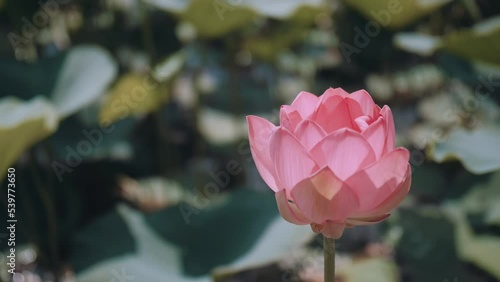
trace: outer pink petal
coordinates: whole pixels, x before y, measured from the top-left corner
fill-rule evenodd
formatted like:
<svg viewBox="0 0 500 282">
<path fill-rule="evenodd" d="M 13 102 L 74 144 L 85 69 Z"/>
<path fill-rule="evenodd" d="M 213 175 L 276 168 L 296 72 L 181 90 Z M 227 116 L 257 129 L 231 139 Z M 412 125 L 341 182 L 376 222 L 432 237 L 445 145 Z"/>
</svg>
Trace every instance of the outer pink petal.
<svg viewBox="0 0 500 282">
<path fill-rule="evenodd" d="M 371 214 L 383 214 L 389 212 L 395 208 L 402 202 L 409 192 L 411 185 L 411 168 L 408 163 L 407 175 L 404 182 L 390 195 L 377 206 L 371 210 L 366 211 L 364 214 L 368 215 Z"/>
<path fill-rule="evenodd" d="M 328 133 L 330 133 L 338 129 L 343 128 L 353 128 L 351 120 L 348 106 L 344 99 L 341 95 L 330 95 L 324 94 L 321 98 L 317 109 L 316 109 L 312 119 L 317 123 Z"/>
<path fill-rule="evenodd" d="M 383 116 L 386 122 L 387 134 L 387 138 L 385 143 L 385 147 L 384 154 L 391 152 L 395 147 L 395 141 L 396 135 L 394 121 L 392 113 L 390 108 L 386 105 L 380 110 L 380 115 Z"/>
<path fill-rule="evenodd" d="M 372 210 L 386 199 L 397 190 L 406 179 L 409 159 L 409 153 L 407 149 L 403 148 L 399 148 L 384 156 L 377 162 L 361 171 L 358 172 L 345 181 L 353 189 L 360 199 L 360 208 L 359 212 L 363 213 Z"/>
<path fill-rule="evenodd" d="M 303 119 L 299 112 L 294 109 L 290 106 L 286 105 L 283 105 L 280 109 L 280 125 L 285 128 L 292 132 L 294 131 L 296 127 L 302 120 Z"/>
<path fill-rule="evenodd" d="M 358 133 L 349 129 L 340 129 L 327 136 L 322 140 L 311 150 L 311 154 L 319 165 L 320 166 L 328 165 L 331 169 L 339 178 L 344 180 L 348 178 L 359 170 L 370 164 L 376 160 L 375 155 L 369 143 Z"/>
<path fill-rule="evenodd" d="M 366 225 L 378 223 L 386 219 L 391 215 L 389 214 L 378 214 L 378 215 L 366 217 L 351 218 L 345 221 L 350 226 L 362 225 Z"/>
<path fill-rule="evenodd" d="M 336 88 L 331 88 L 330 86 L 321 96 L 321 97 L 328 96 L 339 96 L 343 97 L 343 98 L 348 96 L 350 94 L 341 88 L 340 87 Z"/>
<path fill-rule="evenodd" d="M 249 127 L 248 131 L 249 133 L 249 139 L 251 151 L 254 160 L 257 168 L 261 176 L 268 186 L 274 191 L 278 191 L 277 179 L 275 177 L 275 172 L 274 165 L 271 159 L 270 142 L 271 137 L 276 128 L 272 123 L 262 118 L 255 116 L 247 116 L 247 120 Z"/>
<path fill-rule="evenodd" d="M 318 124 L 311 120 L 303 120 L 297 127 L 295 131 L 295 135 L 300 141 L 303 146 L 309 151 L 320 141 L 326 136 L 325 132 Z"/>
<path fill-rule="evenodd" d="M 374 117 L 375 115 L 376 105 L 368 92 L 364 90 L 360 90 L 350 94 L 346 99 L 347 104 L 349 105 L 349 109 L 351 114 L 351 118 L 354 119 L 360 116 L 367 116 Z"/>
<path fill-rule="evenodd" d="M 276 175 L 278 176 L 278 182 L 282 185 L 284 189 L 290 190 L 292 188 L 300 181 L 310 176 L 318 167 L 307 151 L 293 135 L 286 128 L 278 128 L 271 139 L 271 158 L 275 166 Z"/>
<path fill-rule="evenodd" d="M 312 230 L 316 233 L 322 233 L 325 237 L 334 239 L 338 239 L 342 236 L 343 232 L 346 227 L 346 223 L 328 222 L 327 222 L 323 224 L 314 224 L 316 223 L 311 224 L 311 226 Z"/>
<path fill-rule="evenodd" d="M 387 136 L 387 127 L 385 119 L 383 117 L 379 117 L 379 119 L 377 120 L 361 133 L 362 135 L 368 142 L 371 146 L 376 156 L 377 160 L 381 158 L 382 154 L 385 152 L 385 148 Z"/>
<path fill-rule="evenodd" d="M 291 191 L 291 195 L 293 200 L 304 216 L 319 224 L 328 221 L 342 222 L 356 211 L 358 207 L 358 200 L 350 188 L 343 183 L 327 166 L 312 176 L 299 182 Z"/>
<path fill-rule="evenodd" d="M 279 211 L 283 218 L 287 221 L 294 224 L 301 225 L 309 224 L 312 222 L 304 216 L 298 209 L 295 204 L 289 202 L 287 198 L 285 190 L 279 190 L 275 195 Z"/>
<path fill-rule="evenodd" d="M 293 102 L 292 101 L 291 107 L 297 111 L 301 116 L 304 119 L 308 118 L 314 111 L 316 108 L 319 101 L 319 98 L 315 95 L 311 93 L 303 91 L 298 94 L 298 95 Z"/>
</svg>

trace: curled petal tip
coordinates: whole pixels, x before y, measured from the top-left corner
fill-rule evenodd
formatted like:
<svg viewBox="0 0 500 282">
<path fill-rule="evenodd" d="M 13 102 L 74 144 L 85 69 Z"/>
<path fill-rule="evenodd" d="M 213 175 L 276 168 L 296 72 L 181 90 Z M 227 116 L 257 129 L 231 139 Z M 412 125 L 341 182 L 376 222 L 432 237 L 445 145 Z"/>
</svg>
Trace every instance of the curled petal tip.
<svg viewBox="0 0 500 282">
<path fill-rule="evenodd" d="M 301 225 L 309 224 L 310 222 L 299 210 L 294 203 L 290 203 L 286 195 L 285 189 L 278 191 L 275 195 L 278 206 L 279 211 L 282 217 L 287 221 L 294 224 Z"/>
</svg>

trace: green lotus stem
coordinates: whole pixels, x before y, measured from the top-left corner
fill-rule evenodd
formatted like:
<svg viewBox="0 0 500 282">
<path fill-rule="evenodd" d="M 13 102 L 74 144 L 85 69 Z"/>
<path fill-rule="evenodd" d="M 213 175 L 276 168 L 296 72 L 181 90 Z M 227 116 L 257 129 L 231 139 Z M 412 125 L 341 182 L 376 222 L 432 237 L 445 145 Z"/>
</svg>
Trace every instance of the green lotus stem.
<svg viewBox="0 0 500 282">
<path fill-rule="evenodd" d="M 324 270 L 324 281 L 327 282 L 334 282 L 335 280 L 335 240 L 330 238 L 324 237 Z"/>
</svg>

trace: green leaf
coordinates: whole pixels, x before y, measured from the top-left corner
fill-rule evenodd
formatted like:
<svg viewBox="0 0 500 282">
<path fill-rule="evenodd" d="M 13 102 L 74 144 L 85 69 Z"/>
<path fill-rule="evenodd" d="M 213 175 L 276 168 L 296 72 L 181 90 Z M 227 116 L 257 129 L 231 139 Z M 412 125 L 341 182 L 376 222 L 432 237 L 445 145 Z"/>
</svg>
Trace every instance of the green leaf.
<svg viewBox="0 0 500 282">
<path fill-rule="evenodd" d="M 22 99 L 28 100 L 38 95 L 49 96 L 53 89 L 61 68 L 68 53 L 61 53 L 51 57 L 41 58 L 38 62 L 31 64 L 24 63 L 10 58 L 0 58 L 0 78 L 2 82 L 2 90 L 0 93 L 0 97 L 9 96 L 15 96 Z"/>
<path fill-rule="evenodd" d="M 143 115 L 152 112 L 168 101 L 170 96 L 169 90 L 169 86 L 173 79 L 181 70 L 185 62 L 185 53 L 180 51 L 168 57 L 155 66 L 154 70 L 149 73 L 128 73 L 122 76 L 110 90 L 104 99 L 99 114 L 99 121 L 101 125 L 106 125 L 125 118 L 132 115 Z"/>
<path fill-rule="evenodd" d="M 500 172 L 497 172 L 490 175 L 486 182 L 477 182 L 470 187 L 468 192 L 459 201 L 461 210 L 469 214 L 484 214 L 484 219 L 483 223 L 487 225 L 490 224 L 494 225 L 495 224 L 500 225 L 500 190 L 497 188 L 500 187 Z"/>
<path fill-rule="evenodd" d="M 69 155 L 76 156 L 76 160 L 86 161 L 107 158 L 124 160 L 129 158 L 131 150 L 130 135 L 137 123 L 136 119 L 130 118 L 126 118 L 109 126 L 107 125 L 99 125 L 97 122 L 89 124 L 84 123 L 76 116 L 70 116 L 60 122 L 58 131 L 53 134 L 48 140 L 49 143 L 53 149 L 56 159 L 63 160 Z M 83 154 L 78 152 L 78 147 L 82 140 L 90 140 L 92 146 Z M 72 150 L 76 150 L 73 155 Z M 62 167 L 58 170 L 62 172 Z"/>
<path fill-rule="evenodd" d="M 133 253 L 136 249 L 136 245 L 127 225 L 121 215 L 115 209 L 92 222 L 77 232 L 72 240 L 70 260 L 74 271 L 79 273 L 98 263 L 117 257 Z"/>
<path fill-rule="evenodd" d="M 390 219 L 390 223 L 402 228 L 403 234 L 396 248 L 396 252 L 407 264 L 406 273 L 411 276 L 413 281 L 443 281 L 447 278 L 454 277 L 460 277 L 460 264 L 455 249 L 453 238 L 453 226 L 442 213 L 436 210 L 405 210 L 401 209 L 398 214 L 393 215 L 394 218 Z"/>
<path fill-rule="evenodd" d="M 252 53 L 256 57 L 264 60 L 271 61 L 278 55 L 281 54 L 293 45 L 301 41 L 308 34 L 308 30 L 306 27 L 290 25 L 283 29 L 274 31 L 272 34 L 265 36 L 260 35 L 246 39 L 244 45 L 245 49 Z"/>
<path fill-rule="evenodd" d="M 417 197 L 422 200 L 433 200 L 430 202 L 436 202 L 442 199 L 446 191 L 448 186 L 447 180 L 447 176 L 444 172 L 444 166 L 433 163 L 425 163 L 420 166 L 415 168 L 415 169 L 412 173 L 412 186 L 411 191 L 412 195 Z"/>
<path fill-rule="evenodd" d="M 500 237 L 489 235 L 475 235 L 465 216 L 458 206 L 451 204 L 445 207 L 445 209 L 449 217 L 455 225 L 455 237 L 457 250 L 461 259 L 471 262 L 494 276 L 498 279 L 500 279 L 500 269 L 498 266 L 498 261 L 500 261 Z"/>
<path fill-rule="evenodd" d="M 183 249 L 183 262 L 186 273 L 190 275 L 200 275 L 209 273 L 213 267 L 228 264 L 250 250 L 269 224 L 278 214 L 274 197 L 271 193 L 260 193 L 251 191 L 247 189 L 240 189 L 230 194 L 223 202 L 209 199 L 206 207 L 202 208 L 185 204 L 153 214 L 147 215 L 146 219 L 150 226 L 154 228 L 158 234 L 166 240 L 175 244 Z M 207 201 L 201 197 L 198 201 Z"/>
<path fill-rule="evenodd" d="M 434 36 L 426 35 L 413 32 L 401 32 L 394 35 L 393 41 L 394 45 L 399 48 L 408 52 L 414 53 L 418 54 L 422 56 L 429 56 L 433 54 L 437 49 L 441 47 L 441 38 Z"/>
<path fill-rule="evenodd" d="M 194 25 L 199 36 L 211 38 L 221 36 L 250 24 L 257 18 L 257 14 L 249 8 L 237 5 L 231 5 L 222 0 L 215 0 L 211 1 L 203 0 L 191 0 L 190 4 L 184 12 L 179 16 L 184 20 Z"/>
<path fill-rule="evenodd" d="M 17 98 L 9 97 L 0 99 L 0 133 L 0 155 L 2 156 L 0 164 L 0 183 L 5 175 L 9 166 L 12 165 L 23 152 L 34 144 L 50 135 L 57 130 L 59 117 L 55 108 L 44 97 L 36 97 L 27 102 L 23 102 Z"/>
<path fill-rule="evenodd" d="M 167 11 L 176 13 L 180 13 L 186 9 L 189 3 L 189 1 L 183 0 L 143 0 L 146 2 L 160 9 Z"/>
<path fill-rule="evenodd" d="M 319 0 L 293 0 L 275 1 L 271 2 L 264 0 L 234 0 L 231 2 L 239 2 L 243 5 L 248 7 L 252 9 L 261 15 L 273 18 L 282 19 L 288 18 L 293 15 L 303 11 L 303 9 L 325 7 L 323 2 Z"/>
<path fill-rule="evenodd" d="M 500 50 L 500 17 L 494 17 L 478 24 L 470 29 L 453 32 L 444 37 L 441 48 L 469 60 L 495 64 L 500 65 L 500 54 L 496 50 Z"/>
<path fill-rule="evenodd" d="M 211 143 L 219 145 L 230 144 L 239 140 L 246 138 L 247 134 L 247 123 L 245 117 L 240 117 L 206 107 L 200 109 L 198 117 L 199 130 L 202 136 Z"/>
<path fill-rule="evenodd" d="M 500 127 L 493 125 L 486 125 L 471 131 L 462 128 L 458 128 L 451 132 L 446 140 L 441 143 L 432 143 L 428 152 L 428 156 L 438 162 L 442 162 L 456 159 L 460 160 L 466 169 L 474 173 L 479 174 L 490 172 L 500 169 L 500 152 L 498 149 L 498 140 L 500 140 Z"/>
<path fill-rule="evenodd" d="M 124 270 L 129 276 L 140 277 L 141 281 L 211 282 L 209 275 L 213 268 L 223 265 L 227 268 L 241 269 L 276 260 L 289 254 L 290 249 L 303 244 L 314 235 L 308 226 L 297 226 L 284 221 L 278 214 L 273 193 L 261 193 L 245 189 L 240 189 L 229 195 L 220 195 L 211 199 L 205 207 L 198 207 L 197 212 L 189 217 L 189 223 L 186 222 L 181 211 L 182 204 L 153 214 L 143 214 L 127 206 L 119 206 L 118 210 L 127 224 L 138 248 L 135 254 L 106 261 L 79 274 L 78 282 L 110 281 L 116 275 L 111 272 Z M 103 227 L 101 232 L 108 232 Z"/>
<path fill-rule="evenodd" d="M 283 20 L 289 20 L 299 23 L 311 23 L 314 19 L 315 15 L 325 10 L 324 2 L 317 0 L 287 0 L 275 2 L 271 2 L 262 0 L 193 0 L 189 1 L 167 0 L 146 0 L 151 4 L 159 8 L 178 15 L 181 19 L 190 23 L 194 26 L 201 37 L 209 37 L 207 38 L 219 37 L 253 23 L 258 17 L 268 17 Z"/>
<path fill-rule="evenodd" d="M 117 73 L 118 66 L 111 56 L 103 49 L 97 46 L 79 46 L 71 49 L 67 55 L 58 76 L 56 84 L 51 94 L 51 98 L 61 116 L 65 117 L 74 113 L 98 99 L 103 93 L 114 79 Z"/>
<path fill-rule="evenodd" d="M 498 202 L 497 203 L 488 209 L 487 213 L 485 217 L 485 223 L 487 224 L 500 226 L 500 203 L 499 205 L 500 201 L 496 201 Z M 500 200 L 500 196 L 499 199 Z"/>
<path fill-rule="evenodd" d="M 129 73 L 119 78 L 116 84 L 111 89 L 104 99 L 99 114 L 99 120 L 101 125 L 106 126 L 112 123 L 132 115 L 143 115 L 158 109 L 162 104 L 168 100 L 166 84 L 161 84 L 157 82 L 149 74 Z"/>
<path fill-rule="evenodd" d="M 344 0 L 345 3 L 357 10 L 366 17 L 373 20 L 389 29 L 394 30 L 401 29 L 416 21 L 416 20 L 437 10 L 451 1 L 447 0 L 428 1 L 426 0 L 409 0 L 405 1 L 389 0 L 374 0 L 370 1 L 358 0 Z"/>
<path fill-rule="evenodd" d="M 66 53 L 47 58 L 42 58 L 36 63 L 31 65 L 8 59 L 0 59 L 0 78 L 2 78 L 2 94 L 10 95 L 25 99 L 30 99 L 38 95 L 49 97 L 62 118 L 74 113 L 98 99 L 114 79 L 117 72 L 117 64 L 107 51 L 97 46 L 89 45 L 83 45 L 72 48 Z"/>
<path fill-rule="evenodd" d="M 394 44 L 398 47 L 406 51 L 426 56 L 431 55 L 438 50 L 443 50 L 458 56 L 464 59 L 478 63 L 488 64 L 496 66 L 500 65 L 500 55 L 497 51 L 500 47 L 500 17 L 497 16 L 479 23 L 469 29 L 464 29 L 451 32 L 441 37 L 430 36 L 417 33 L 398 33 L 394 38 Z"/>
<path fill-rule="evenodd" d="M 349 282 L 364 282 L 368 281 L 373 282 L 398 282 L 400 277 L 397 265 L 392 261 L 386 259 L 380 258 L 371 258 L 367 259 L 354 261 L 349 267 L 341 268 L 339 272 L 338 271 L 338 276 L 343 277 L 342 281 Z"/>
<path fill-rule="evenodd" d="M 156 65 L 153 72 L 155 79 L 161 82 L 169 81 L 173 79 L 175 75 L 179 73 L 184 65 L 186 59 L 186 55 L 184 51 L 179 51 L 169 56 Z"/>
</svg>

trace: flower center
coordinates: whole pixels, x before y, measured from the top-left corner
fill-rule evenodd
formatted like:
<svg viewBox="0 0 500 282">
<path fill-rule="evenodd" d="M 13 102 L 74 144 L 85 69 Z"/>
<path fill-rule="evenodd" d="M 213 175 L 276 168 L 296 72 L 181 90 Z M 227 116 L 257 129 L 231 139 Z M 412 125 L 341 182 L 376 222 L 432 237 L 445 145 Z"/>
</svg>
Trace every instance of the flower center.
<svg viewBox="0 0 500 282">
<path fill-rule="evenodd" d="M 358 127 L 359 131 L 361 132 L 365 130 L 365 129 L 369 127 L 369 126 L 372 122 L 372 118 L 369 116 L 364 115 L 366 116 L 361 116 L 355 119 L 354 121 Z"/>
</svg>

